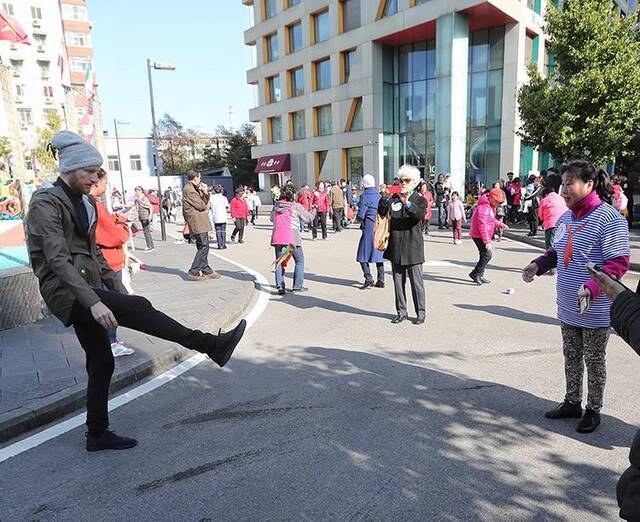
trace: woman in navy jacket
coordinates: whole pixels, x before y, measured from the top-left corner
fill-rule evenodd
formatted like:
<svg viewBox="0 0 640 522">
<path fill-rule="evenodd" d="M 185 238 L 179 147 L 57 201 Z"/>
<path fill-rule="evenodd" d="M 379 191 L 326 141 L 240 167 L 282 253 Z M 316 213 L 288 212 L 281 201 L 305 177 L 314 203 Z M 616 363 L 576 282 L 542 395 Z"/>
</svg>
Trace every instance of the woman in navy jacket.
<svg viewBox="0 0 640 522">
<path fill-rule="evenodd" d="M 365 175 L 362 180 L 364 191 L 359 200 L 358 205 L 358 209 L 357 220 L 361 222 L 361 226 L 362 234 L 359 242 L 356 259 L 360 264 L 365 278 L 365 282 L 360 288 L 364 290 L 372 286 L 380 288 L 385 288 L 384 275 L 383 252 L 374 248 L 374 229 L 380 196 L 375 184 L 375 180 L 372 175 Z M 375 263 L 377 268 L 377 280 L 375 284 L 370 270 L 369 263 Z"/>
</svg>

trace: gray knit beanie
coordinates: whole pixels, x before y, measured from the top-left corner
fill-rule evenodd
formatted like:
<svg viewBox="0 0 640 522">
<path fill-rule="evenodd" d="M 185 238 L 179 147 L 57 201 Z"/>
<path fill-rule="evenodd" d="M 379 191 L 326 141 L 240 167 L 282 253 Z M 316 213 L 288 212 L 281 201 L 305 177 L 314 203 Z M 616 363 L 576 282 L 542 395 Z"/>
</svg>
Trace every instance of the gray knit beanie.
<svg viewBox="0 0 640 522">
<path fill-rule="evenodd" d="M 84 168 L 101 166 L 103 162 L 103 158 L 97 149 L 78 135 L 72 132 L 64 130 L 58 133 L 53 136 L 49 147 L 54 151 L 54 158 L 56 151 L 59 157 L 59 172 L 65 173 Z"/>
</svg>

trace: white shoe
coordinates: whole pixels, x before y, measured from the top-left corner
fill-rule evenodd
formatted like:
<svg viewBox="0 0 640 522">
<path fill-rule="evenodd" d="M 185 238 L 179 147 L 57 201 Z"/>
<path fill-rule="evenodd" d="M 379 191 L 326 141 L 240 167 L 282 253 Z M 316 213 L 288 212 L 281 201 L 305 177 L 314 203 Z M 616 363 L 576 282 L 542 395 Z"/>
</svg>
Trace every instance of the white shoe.
<svg viewBox="0 0 640 522">
<path fill-rule="evenodd" d="M 114 357 L 119 357 L 131 355 L 135 353 L 135 351 L 127 346 L 120 342 L 116 342 L 111 344 L 112 353 Z"/>
</svg>

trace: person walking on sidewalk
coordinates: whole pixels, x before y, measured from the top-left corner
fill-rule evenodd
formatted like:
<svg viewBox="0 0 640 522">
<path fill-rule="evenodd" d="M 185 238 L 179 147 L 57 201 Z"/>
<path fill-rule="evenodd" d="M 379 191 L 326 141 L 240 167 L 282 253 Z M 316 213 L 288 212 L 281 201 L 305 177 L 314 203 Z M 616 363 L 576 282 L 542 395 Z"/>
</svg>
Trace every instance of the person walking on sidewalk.
<svg viewBox="0 0 640 522">
<path fill-rule="evenodd" d="M 318 228 L 320 225 L 323 240 L 327 240 L 327 216 L 330 206 L 329 198 L 326 192 L 324 183 L 321 181 L 316 184 L 316 189 L 313 193 L 312 204 L 312 209 L 316 209 L 316 216 L 312 222 L 311 226 L 312 228 L 312 239 L 316 241 L 318 233 Z"/>
<path fill-rule="evenodd" d="M 271 243 L 275 250 L 275 259 L 282 261 L 276 264 L 275 271 L 275 281 L 279 295 L 285 295 L 285 284 L 284 279 L 286 260 L 282 258 L 284 252 L 285 258 L 293 257 L 295 264 L 293 285 L 292 292 L 306 292 L 304 285 L 304 255 L 300 231 L 300 222 L 310 223 L 315 217 L 315 209 L 310 212 L 306 211 L 302 205 L 295 201 L 296 191 L 292 184 L 282 188 L 280 199 L 275 204 L 271 214 L 271 220 L 273 224 Z M 284 251 L 289 248 L 289 255 Z"/>
<path fill-rule="evenodd" d="M 430 222 L 432 218 L 433 214 L 433 207 L 434 199 L 431 188 L 429 182 L 424 182 L 421 186 L 420 192 L 422 196 L 426 201 L 425 214 L 422 224 L 422 229 L 425 235 L 429 235 L 430 229 Z"/>
<path fill-rule="evenodd" d="M 332 211 L 332 219 L 334 232 L 342 232 L 342 222 L 344 214 L 344 204 L 345 204 L 343 188 L 341 186 L 341 182 L 336 182 L 332 188 L 330 194 L 330 199 Z"/>
<path fill-rule="evenodd" d="M 51 312 L 66 326 L 72 326 L 86 355 L 87 385 L 86 451 L 121 450 L 133 447 L 138 443 L 135 439 L 119 436 L 109 430 L 108 403 L 109 386 L 114 368 L 114 360 L 106 330 L 122 326 L 173 342 L 207 355 L 221 367 L 226 365 L 244 333 L 247 324 L 243 319 L 232 331 L 215 335 L 188 328 L 153 307 L 149 301 L 141 296 L 127 295 L 120 281 L 109 267 L 95 241 L 97 209 L 94 198 L 89 195 L 92 186 L 98 182 L 98 173 L 103 160 L 97 149 L 73 132 L 63 131 L 53 136 L 49 148 L 58 156 L 60 176 L 51 188 L 40 189 L 32 195 L 25 223 L 28 250 L 32 268 L 39 282 L 40 292 Z"/>
<path fill-rule="evenodd" d="M 527 216 L 530 232 L 526 235 L 529 237 L 536 237 L 539 223 L 539 198 L 542 192 L 542 176 L 530 175 L 526 189 L 526 194 L 524 198 L 525 206 L 528 209 Z"/>
<path fill-rule="evenodd" d="M 470 236 L 474 242 L 478 250 L 479 256 L 479 260 L 469 276 L 476 285 L 488 284 L 492 282 L 484 277 L 486 268 L 492 257 L 492 253 L 491 242 L 494 234 L 495 228 L 508 228 L 505 224 L 496 219 L 495 213 L 489 199 L 489 192 L 480 196 L 477 206 L 473 213 L 471 221 Z"/>
<path fill-rule="evenodd" d="M 549 270 L 557 267 L 557 315 L 561 325 L 563 344 L 566 392 L 564 401 L 544 416 L 552 419 L 581 418 L 576 428 L 579 433 L 592 433 L 599 425 L 606 379 L 605 353 L 610 333 L 611 317 L 610 312 L 611 302 L 586 270 L 587 263 L 600 266 L 603 271 L 619 280 L 629 268 L 630 253 L 628 224 L 612 206 L 603 202 L 611 197 L 608 176 L 603 172 L 598 173 L 591 163 L 576 159 L 563 167 L 562 182 L 562 195 L 570 211 L 563 214 L 557 222 L 553 247 L 524 268 L 522 276 L 525 282 L 529 283 Z M 588 395 L 584 417 L 582 410 L 583 376 L 586 363 L 588 378 Z"/>
<path fill-rule="evenodd" d="M 561 177 L 554 174 L 546 176 L 539 208 L 539 216 L 543 223 L 543 227 L 545 232 L 545 247 L 547 250 L 553 246 L 556 226 L 559 219 L 568 209 L 564 198 L 558 193 L 562 183 Z M 552 269 L 546 272 L 550 275 L 555 275 L 555 270 Z"/>
<path fill-rule="evenodd" d="M 230 209 L 231 216 L 234 221 L 234 229 L 231 236 L 231 241 L 234 242 L 237 235 L 239 243 L 244 243 L 244 232 L 249 216 L 249 209 L 246 201 L 244 197 L 244 190 L 241 188 L 237 188 L 235 192 L 235 197 L 231 200 Z"/>
<path fill-rule="evenodd" d="M 377 279 L 374 286 L 378 288 L 384 288 L 385 284 L 383 257 L 383 252 L 374 247 L 374 229 L 378 211 L 378 207 L 381 196 L 376 188 L 375 181 L 372 175 L 368 174 L 362 178 L 362 185 L 364 190 L 359 200 L 357 218 L 361 223 L 360 227 L 362 232 L 358 247 L 356 260 L 361 266 L 365 280 L 363 285 L 360 288 L 364 290 L 374 285 L 374 281 L 370 270 L 369 263 L 375 263 L 377 271 Z"/>
<path fill-rule="evenodd" d="M 448 205 L 447 214 L 452 226 L 453 232 L 453 244 L 457 245 L 462 244 L 462 222 L 466 223 L 466 218 L 464 206 L 459 197 L 459 193 L 455 190 L 451 195 L 451 199 Z"/>
<path fill-rule="evenodd" d="M 436 200 L 436 204 L 438 208 L 438 228 L 443 229 L 444 227 L 449 228 L 449 218 L 447 212 L 448 208 L 449 194 L 446 187 L 444 174 L 440 174 L 435 185 Z"/>
<path fill-rule="evenodd" d="M 134 188 L 135 196 L 134 202 L 137 210 L 138 218 L 141 224 L 146 244 L 144 251 L 154 251 L 154 245 L 150 229 L 150 222 L 151 224 L 153 206 L 145 194 L 144 190 L 140 185 Z"/>
<path fill-rule="evenodd" d="M 250 188 L 249 191 L 248 198 L 252 203 L 250 207 L 251 213 L 251 224 L 255 226 L 255 222 L 258 217 L 259 213 L 259 209 L 261 202 L 259 195 L 255 192 L 253 188 Z"/>
<path fill-rule="evenodd" d="M 229 204 L 227 199 L 223 194 L 223 188 L 220 184 L 213 187 L 213 194 L 209 200 L 210 210 L 209 212 L 211 221 L 215 230 L 217 245 L 219 250 L 226 249 L 226 239 L 227 211 Z"/>
<path fill-rule="evenodd" d="M 97 175 L 98 179 L 97 183 L 91 187 L 90 194 L 95 200 L 97 212 L 97 221 L 95 233 L 96 244 L 101 250 L 106 263 L 122 283 L 122 270 L 126 268 L 126 262 L 125 247 L 130 237 L 130 232 L 126 222 L 126 216 L 114 213 L 110 214 L 107 208 L 101 201 L 106 191 L 108 180 L 106 171 L 100 167 Z M 117 339 L 116 329 L 111 329 L 107 332 L 113 355 L 115 357 L 132 355 L 135 351 Z"/>
<path fill-rule="evenodd" d="M 426 319 L 426 298 L 423 277 L 424 249 L 424 241 L 421 228 L 421 223 L 425 214 L 426 201 L 420 194 L 418 185 L 420 180 L 420 172 L 415 166 L 403 165 L 399 170 L 398 175 L 400 186 L 400 194 L 393 194 L 387 189 L 379 203 L 378 212 L 381 217 L 389 217 L 389 228 L 390 232 L 388 245 L 383 257 L 392 263 L 395 300 L 397 315 L 391 322 L 395 324 L 401 323 L 408 318 L 406 299 L 406 279 L 409 278 L 414 305 L 417 317 L 414 324 L 423 324 Z"/>
<path fill-rule="evenodd" d="M 183 188 L 182 197 L 182 207 L 184 220 L 189 229 L 189 234 L 195 241 L 197 251 L 188 273 L 189 279 L 197 281 L 220 278 L 220 274 L 212 270 L 208 263 L 209 247 L 209 240 L 208 233 L 213 230 L 208 216 L 209 208 L 209 196 L 200 189 L 201 178 L 200 174 L 192 171 L 187 174 L 188 181 Z"/>
</svg>

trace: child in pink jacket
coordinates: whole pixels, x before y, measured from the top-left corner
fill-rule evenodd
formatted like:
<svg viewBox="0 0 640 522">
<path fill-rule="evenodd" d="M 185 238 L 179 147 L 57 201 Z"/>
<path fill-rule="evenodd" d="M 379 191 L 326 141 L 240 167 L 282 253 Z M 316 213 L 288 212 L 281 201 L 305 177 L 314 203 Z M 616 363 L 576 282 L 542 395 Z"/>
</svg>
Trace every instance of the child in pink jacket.
<svg viewBox="0 0 640 522">
<path fill-rule="evenodd" d="M 457 245 L 462 243 L 462 223 L 466 222 L 466 218 L 464 206 L 460 200 L 458 191 L 454 191 L 451 195 L 451 199 L 448 205 L 448 218 L 452 225 L 453 233 L 453 243 Z"/>
<path fill-rule="evenodd" d="M 469 275 L 476 285 L 488 284 L 491 282 L 484 278 L 485 269 L 492 257 L 491 244 L 492 239 L 496 226 L 500 229 L 507 229 L 506 225 L 497 219 L 494 211 L 489 201 L 489 197 L 486 193 L 480 196 L 477 206 L 473 214 L 471 222 L 470 235 L 477 247 L 479 254 L 479 260 L 474 269 Z"/>
</svg>

